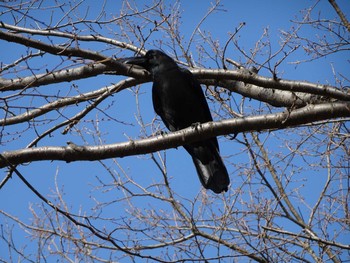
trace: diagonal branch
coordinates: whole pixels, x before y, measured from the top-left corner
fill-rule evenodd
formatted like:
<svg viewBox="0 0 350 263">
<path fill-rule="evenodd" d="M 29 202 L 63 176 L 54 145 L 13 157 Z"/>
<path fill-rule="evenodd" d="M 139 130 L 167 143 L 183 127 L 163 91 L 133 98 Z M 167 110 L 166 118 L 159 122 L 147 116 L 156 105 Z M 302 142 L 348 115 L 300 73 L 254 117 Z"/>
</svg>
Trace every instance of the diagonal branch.
<svg viewBox="0 0 350 263">
<path fill-rule="evenodd" d="M 312 241 L 318 242 L 323 244 L 326 245 L 337 247 L 343 249 L 350 250 L 350 245 L 336 242 L 323 239 L 316 236 L 310 236 L 299 233 L 295 233 L 281 229 L 274 228 L 270 227 L 262 226 L 262 228 L 266 229 L 266 230 L 281 234 L 292 236 L 296 238 L 301 238 Z"/>
<path fill-rule="evenodd" d="M 217 122 L 209 122 L 204 124 L 200 124 L 175 132 L 164 135 L 160 135 L 145 139 L 114 144 L 95 146 L 78 146 L 70 142 L 67 147 L 56 147 L 50 146 L 4 152 L 3 155 L 8 161 L 14 165 L 26 162 L 45 160 L 60 160 L 68 162 L 77 161 L 90 161 L 149 153 L 161 150 L 177 147 L 182 145 L 217 136 L 250 131 L 257 131 L 276 129 L 283 129 L 300 125 L 313 123 L 319 121 L 345 117 L 350 117 L 350 103 L 346 102 L 337 102 L 324 104 L 311 105 L 289 112 L 282 112 L 271 114 L 224 120 Z M 0 168 L 5 167 L 6 163 L 0 160 Z"/>
<path fill-rule="evenodd" d="M 140 48 L 134 45 L 125 42 L 121 42 L 117 40 L 101 36 L 102 35 L 81 35 L 49 29 L 50 30 L 44 30 L 28 28 L 16 26 L 13 25 L 0 22 L 0 28 L 4 28 L 19 33 L 25 33 L 34 35 L 53 36 L 65 38 L 75 40 L 87 41 L 91 41 L 105 43 L 109 44 L 136 52 L 140 52 Z M 141 54 L 143 53 L 141 50 Z"/>
<path fill-rule="evenodd" d="M 137 85 L 141 83 L 138 79 L 129 78 L 124 80 L 123 80 L 116 84 L 93 91 L 82 94 L 72 97 L 68 97 L 54 101 L 37 108 L 15 116 L 11 117 L 6 117 L 0 120 L 0 126 L 14 125 L 15 124 L 22 123 L 43 115 L 48 112 L 67 106 L 76 104 L 90 100 L 102 97 L 101 99 L 105 99 L 111 94 L 118 92 L 126 88 L 131 87 Z"/>
<path fill-rule="evenodd" d="M 350 33 L 350 24 L 346 17 L 335 1 L 336 0 L 328 0 L 329 2 L 335 10 L 338 15 L 346 28 Z"/>
<path fill-rule="evenodd" d="M 72 56 L 76 57 L 80 57 L 97 61 L 106 59 L 106 57 L 96 52 L 75 48 L 65 46 L 57 45 L 50 45 L 45 43 L 38 40 L 31 39 L 22 35 L 8 32 L 0 31 L 0 38 L 9 42 L 16 43 L 41 50 L 51 54 L 72 57 Z"/>
<path fill-rule="evenodd" d="M 34 48 L 51 54 L 56 55 L 71 57 L 78 57 L 91 60 L 102 63 L 116 70 L 121 74 L 126 75 L 128 72 L 129 67 L 122 63 L 103 55 L 98 52 L 91 51 L 83 49 L 77 48 L 73 48 L 68 46 L 54 45 L 50 45 L 45 43 L 38 40 L 31 39 L 22 35 L 6 32 L 0 30 L 0 39 L 13 43 L 17 43 L 25 46 Z M 129 76 L 130 74 L 133 72 L 129 72 Z"/>
</svg>

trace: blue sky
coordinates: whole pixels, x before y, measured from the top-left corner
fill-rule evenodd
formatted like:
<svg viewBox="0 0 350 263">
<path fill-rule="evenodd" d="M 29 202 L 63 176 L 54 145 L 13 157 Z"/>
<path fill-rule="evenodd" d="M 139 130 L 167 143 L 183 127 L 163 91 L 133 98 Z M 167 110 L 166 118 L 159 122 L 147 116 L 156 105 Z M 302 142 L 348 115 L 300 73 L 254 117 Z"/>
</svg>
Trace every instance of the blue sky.
<svg viewBox="0 0 350 263">
<path fill-rule="evenodd" d="M 313 6 L 314 1 L 234 1 L 224 0 L 221 5 L 224 11 L 216 12 L 201 25 L 200 30 L 211 32 L 212 37 L 224 45 L 229 36 L 241 22 L 247 23 L 237 35 L 238 43 L 247 51 L 253 49 L 256 42 L 262 35 L 265 29 L 268 28 L 273 52 L 279 49 L 280 30 L 289 30 L 293 24 L 290 20 L 301 20 L 300 10 Z M 52 200 L 57 197 L 55 193 L 58 188 L 63 192 L 65 201 L 73 213 L 87 211 L 96 205 L 96 200 L 114 200 L 114 192 L 101 193 L 96 187 L 100 184 L 96 177 L 110 183 L 110 177 L 102 166 L 93 162 L 81 162 L 66 164 L 62 162 L 38 162 L 22 166 L 19 169 L 41 194 Z M 144 135 L 137 124 L 138 110 L 136 104 L 135 89 L 130 89 L 114 95 L 99 106 L 100 111 L 94 111 L 78 126 L 84 134 L 85 143 L 77 133 L 65 136 L 57 132 L 39 143 L 39 146 L 50 145 L 65 146 L 67 141 L 72 141 L 77 144 L 93 144 L 122 142 L 140 136 L 152 136 L 152 130 L 149 126 Z M 345 74 L 349 67 L 349 60 L 344 58 L 344 53 L 334 55 L 297 66 L 289 63 L 306 57 L 303 51 L 296 51 L 280 68 L 280 76 L 287 79 L 336 84 L 332 69 L 332 65 L 339 74 Z M 202 190 L 191 160 L 183 148 L 171 149 L 161 153 L 166 159 L 168 167 L 168 175 L 174 188 L 179 194 L 191 199 Z M 0 209 L 28 223 L 33 219 L 29 210 L 42 202 L 15 176 L 0 190 Z M 116 161 L 141 185 L 147 185 L 151 180 L 156 182 L 162 179 L 160 173 L 155 171 L 154 165 L 148 155 L 123 158 Z M 180 28 L 187 42 L 198 22 L 210 7 L 209 2 L 199 1 L 181 1 L 182 23 Z M 224 138 L 220 138 L 222 155 L 231 162 L 244 163 L 249 157 L 243 153 L 244 147 L 234 141 L 229 142 Z M 155 116 L 151 102 L 151 84 L 144 84 L 138 99 L 142 120 L 149 124 Z M 1 151 L 23 148 L 36 136 L 33 130 L 27 130 L 26 124 L 7 128 L 10 133 L 21 129 L 26 130 L 23 136 L 0 146 Z M 85 91 L 97 89 L 118 81 L 119 77 L 111 76 L 99 76 L 78 82 L 80 90 Z M 1 40 L 0 44 L 2 49 L 12 52 L 0 52 L 0 61 L 7 64 L 17 58 L 23 50 Z M 321 12 L 322 17 L 338 18 L 328 1 L 319 1 L 314 13 Z M 15 242 L 28 245 L 26 251 L 34 250 L 37 245 L 28 243 L 26 235 L 18 226 L 14 226 Z M 233 165 L 229 168 L 231 176 L 231 187 L 238 185 L 246 179 L 236 175 L 241 171 Z M 226 56 L 245 64 L 245 58 L 230 43 Z M 116 205 L 103 212 L 117 217 L 124 215 L 123 206 Z M 91 14 L 100 10 L 99 1 L 85 1 L 84 8 L 89 5 Z M 350 5 L 348 0 L 336 1 L 350 19 Z M 314 187 L 318 192 L 317 182 L 326 180 L 311 171 L 308 180 L 315 182 Z M 109 1 L 107 13 L 119 13 L 120 5 Z M 62 83 L 49 87 L 56 90 L 61 89 L 63 95 L 71 83 Z M 100 126 L 92 125 L 91 121 L 99 118 L 108 119 L 110 115 L 117 120 L 100 121 Z M 105 164 L 117 172 L 122 172 L 111 160 L 105 160 Z M 307 200 L 312 200 L 316 197 L 306 187 L 303 191 Z M 266 148 L 285 150 L 273 141 Z M 307 36 L 314 37 L 313 32 L 306 28 L 299 32 Z M 0 245 L 0 258 L 6 258 L 5 246 Z M 105 141 L 98 141 L 95 135 L 97 127 Z M 139 200 L 141 207 L 153 207 L 148 201 Z M 205 66 L 214 68 L 217 66 L 208 60 Z M 196 56 L 195 46 L 197 37 L 196 36 L 191 51 Z M 102 29 L 100 34 L 109 37 L 110 33 Z M 47 13 L 40 13 L 40 20 L 51 14 Z M 144 48 L 155 48 L 150 41 Z M 5 16 L 1 20 L 10 23 L 11 19 Z M 262 70 L 261 74 L 270 77 L 269 72 Z M 134 55 L 131 52 L 122 52 L 126 56 Z M 44 131 L 46 127 L 37 127 L 38 131 Z M 118 121 L 130 123 L 130 125 L 119 124 Z M 265 58 L 263 54 L 258 61 L 262 62 Z M 283 136 L 283 132 L 276 132 L 277 136 Z M 1 173 L 4 177 L 7 171 L 3 169 Z M 300 179 L 306 178 L 306 174 L 301 174 Z M 55 112 L 47 116 L 55 118 Z M 264 133 L 262 137 L 274 137 Z M 53 61 L 47 61 L 49 68 Z M 4 216 L 0 216 L 3 225 Z M 71 113 L 68 108 L 65 113 Z"/>
</svg>

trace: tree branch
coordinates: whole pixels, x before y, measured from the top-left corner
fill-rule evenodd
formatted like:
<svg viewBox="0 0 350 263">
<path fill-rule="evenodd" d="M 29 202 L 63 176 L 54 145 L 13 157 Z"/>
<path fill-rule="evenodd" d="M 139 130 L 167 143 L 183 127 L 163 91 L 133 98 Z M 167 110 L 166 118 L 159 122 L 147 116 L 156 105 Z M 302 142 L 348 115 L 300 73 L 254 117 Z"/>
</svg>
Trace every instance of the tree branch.
<svg viewBox="0 0 350 263">
<path fill-rule="evenodd" d="M 127 71 L 130 67 L 116 60 L 103 55 L 97 52 L 95 52 L 78 48 L 73 48 L 68 46 L 54 45 L 50 45 L 37 40 L 34 40 L 19 34 L 9 33 L 11 32 L 5 32 L 0 30 L 0 39 L 2 39 L 12 43 L 17 43 L 29 47 L 44 51 L 51 54 L 56 55 L 71 57 L 79 57 L 85 59 L 89 59 L 94 61 L 99 62 L 111 67 L 119 72 L 119 74 L 126 75 L 132 75 L 133 71 Z"/>
<path fill-rule="evenodd" d="M 259 101 L 265 102 L 275 107 L 289 107 L 299 108 L 303 107 L 309 104 L 315 104 L 324 103 L 327 98 L 323 98 L 317 95 L 300 92 L 292 92 L 284 90 L 271 89 L 257 86 L 256 85 L 246 84 L 242 81 L 228 80 L 220 80 L 218 81 L 210 79 L 203 80 L 199 80 L 202 84 L 222 87 L 232 92 L 234 92 L 246 97 L 258 100 Z"/>
<path fill-rule="evenodd" d="M 131 87 L 142 83 L 138 80 L 133 78 L 129 78 L 119 82 L 119 83 L 90 92 L 89 92 L 72 97 L 68 97 L 61 99 L 59 99 L 32 110 L 26 112 L 12 117 L 6 117 L 0 120 L 0 126 L 12 125 L 28 121 L 33 119 L 46 113 L 56 109 L 71 105 L 76 104 L 97 98 L 103 95 L 103 100 L 109 95 L 120 91 L 126 88 Z"/>
<path fill-rule="evenodd" d="M 274 228 L 263 226 L 261 227 L 265 229 L 267 229 L 266 230 L 281 234 L 288 235 L 298 238 L 302 238 L 304 239 L 322 243 L 322 244 L 332 246 L 338 247 L 343 249 L 350 250 L 350 245 L 345 245 L 341 243 L 338 243 L 334 241 L 330 241 L 322 239 L 316 236 L 312 236 L 300 234 L 298 232 L 298 234 L 281 229 Z"/>
<path fill-rule="evenodd" d="M 34 29 L 16 26 L 0 22 L 0 28 L 3 28 L 8 29 L 14 31 L 18 33 L 26 33 L 34 35 L 54 36 L 75 40 L 88 41 L 92 41 L 105 43 L 113 45 L 121 48 L 130 50 L 136 52 L 140 52 L 141 55 L 144 52 L 139 50 L 141 49 L 134 45 L 125 42 L 121 42 L 117 40 L 105 37 L 98 35 L 81 35 L 69 33 L 51 29 L 45 30 Z"/>
<path fill-rule="evenodd" d="M 34 87 L 56 83 L 67 82 L 95 76 L 103 74 L 107 71 L 111 70 L 111 68 L 103 64 L 98 64 L 91 63 L 80 67 L 60 70 L 52 72 L 20 78 L 14 79 L 8 79 L 0 78 L 0 91 L 6 91 L 21 90 L 25 88 Z"/>
<path fill-rule="evenodd" d="M 279 112 L 279 113 L 224 120 L 217 122 L 209 122 L 204 124 L 200 124 L 175 132 L 164 135 L 157 136 L 141 140 L 106 145 L 94 146 L 78 146 L 70 142 L 67 147 L 54 147 L 50 146 L 17 150 L 3 153 L 2 156 L 14 165 L 26 162 L 45 160 L 60 160 L 68 162 L 77 161 L 90 161 L 128 156 L 148 153 L 175 147 L 209 138 L 215 136 L 259 130 L 283 129 L 299 125 L 311 123 L 328 119 L 346 117 L 350 117 L 350 102 L 337 102 L 333 103 L 311 105 L 289 112 Z M 5 167 L 6 163 L 0 160 L 0 168 Z"/>
<path fill-rule="evenodd" d="M 276 95 L 273 94 L 275 90 L 280 90 L 292 92 L 298 92 L 323 96 L 346 101 L 350 101 L 350 94 L 332 86 L 299 81 L 285 80 L 278 80 L 261 76 L 240 70 L 231 70 L 193 69 L 192 71 L 195 76 L 200 79 L 210 79 L 220 81 L 225 84 L 225 80 L 241 81 L 253 85 L 248 89 L 244 88 L 235 89 L 242 92 L 246 96 L 256 98 L 266 97 L 265 101 L 285 106 L 280 102 L 274 102 Z M 55 55 L 74 56 L 92 60 L 100 62 L 109 67 L 118 71 L 118 74 L 131 76 L 137 78 L 145 79 L 145 75 L 144 71 L 130 67 L 118 61 L 102 55 L 96 52 L 75 48 L 49 45 L 39 41 L 30 39 L 21 35 L 0 31 L 0 38 L 9 41 L 32 47 Z M 30 86 L 35 86 L 64 81 L 68 81 L 85 77 L 94 76 L 108 70 L 101 65 L 91 66 L 87 65 L 76 69 L 64 70 L 56 72 L 14 80 L 8 80 L 0 79 L 0 86 L 2 90 L 12 90 Z M 313 97 L 308 96 L 306 101 L 302 98 L 298 102 L 295 100 L 289 100 L 289 104 L 305 106 Z M 257 87 L 271 88 L 271 92 L 257 91 Z M 293 94 L 280 94 L 285 95 L 295 97 Z M 221 84 L 227 88 L 227 82 L 226 85 Z M 301 95 L 297 97 L 305 97 Z"/>
<path fill-rule="evenodd" d="M 329 2 L 335 10 L 338 15 L 346 28 L 347 28 L 348 32 L 350 32 L 350 24 L 346 17 L 335 1 L 336 0 L 328 0 Z"/>
<path fill-rule="evenodd" d="M 283 79 L 276 80 L 273 78 L 269 78 L 246 72 L 239 70 L 223 70 L 219 69 L 215 70 L 209 69 L 195 69 L 191 71 L 197 78 L 202 79 L 209 79 L 222 80 L 229 79 L 251 84 L 261 87 L 273 89 L 282 90 L 293 92 L 300 92 L 307 93 L 324 96 L 332 98 L 346 101 L 350 101 L 350 93 L 347 93 L 335 87 L 329 85 L 321 84 L 317 84 L 304 81 L 283 80 Z"/>
</svg>

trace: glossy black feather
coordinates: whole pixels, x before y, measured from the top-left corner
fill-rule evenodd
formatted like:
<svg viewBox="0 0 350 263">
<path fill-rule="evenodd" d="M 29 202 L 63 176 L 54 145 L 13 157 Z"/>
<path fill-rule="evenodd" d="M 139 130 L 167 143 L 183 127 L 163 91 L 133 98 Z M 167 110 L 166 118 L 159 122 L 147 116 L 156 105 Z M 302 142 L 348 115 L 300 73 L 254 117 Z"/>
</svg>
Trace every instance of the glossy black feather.
<svg viewBox="0 0 350 263">
<path fill-rule="evenodd" d="M 125 63 L 138 65 L 143 67 L 152 74 L 153 82 L 152 95 L 153 105 L 156 112 L 161 118 L 168 129 L 172 131 L 176 131 L 190 126 L 196 123 L 204 123 L 213 120 L 203 92 L 200 85 L 191 72 L 186 69 L 179 67 L 173 59 L 162 52 L 157 50 L 149 50 L 144 57 L 138 57 L 127 59 Z M 201 182 L 205 188 L 210 189 L 216 193 L 220 193 L 227 190 L 230 182 L 226 168 L 219 154 L 218 140 L 214 136 L 213 138 L 183 146 L 192 157 L 194 163 Z"/>
</svg>

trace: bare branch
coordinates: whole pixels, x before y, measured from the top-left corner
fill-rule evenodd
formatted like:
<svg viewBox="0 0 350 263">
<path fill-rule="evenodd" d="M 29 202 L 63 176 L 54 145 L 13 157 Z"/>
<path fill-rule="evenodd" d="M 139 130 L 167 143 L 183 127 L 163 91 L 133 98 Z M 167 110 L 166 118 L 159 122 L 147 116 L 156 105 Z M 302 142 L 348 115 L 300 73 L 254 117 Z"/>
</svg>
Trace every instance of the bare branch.
<svg viewBox="0 0 350 263">
<path fill-rule="evenodd" d="M 71 57 L 78 57 L 91 60 L 105 64 L 112 67 L 116 70 L 125 75 L 128 67 L 122 63 L 105 56 L 101 55 L 100 53 L 86 50 L 77 48 L 74 48 L 67 46 L 52 45 L 46 44 L 40 41 L 31 39 L 18 34 L 11 33 L 7 32 L 0 31 L 0 39 L 20 44 L 44 51 L 51 54 L 56 55 Z"/>
<path fill-rule="evenodd" d="M 131 141 L 123 143 L 98 146 L 78 146 L 73 143 L 69 143 L 68 147 L 42 147 L 30 149 L 25 149 L 2 153 L 4 157 L 15 166 L 20 163 L 43 160 L 62 160 L 67 162 L 89 160 L 97 160 L 111 158 L 122 157 L 153 152 L 165 149 L 172 148 L 216 136 L 249 131 L 254 131 L 258 126 L 260 131 L 268 129 L 281 129 L 314 122 L 326 119 L 346 117 L 350 117 L 350 103 L 331 103 L 315 105 L 311 105 L 289 112 L 283 112 L 259 116 L 246 117 L 238 119 L 223 120 L 218 122 L 211 122 L 188 128 L 165 135 L 161 135 L 154 137 L 137 141 Z M 7 164 L 2 161 L 0 167 L 5 167 Z"/>
<path fill-rule="evenodd" d="M 106 72 L 112 69 L 103 64 L 95 64 L 91 63 L 80 67 L 69 69 L 65 69 L 53 72 L 30 76 L 22 78 L 9 80 L 9 79 L 0 78 L 0 91 L 6 91 L 21 90 L 25 88 L 34 87 L 56 83 L 67 82 L 104 74 Z"/>
<path fill-rule="evenodd" d="M 109 38 L 98 35 L 81 35 L 58 31 L 53 29 L 45 30 L 32 29 L 23 27 L 15 26 L 1 22 L 0 23 L 0 28 L 8 29 L 19 33 L 26 33 L 34 35 L 55 36 L 69 39 L 74 40 L 89 41 L 100 42 L 114 45 L 121 48 L 130 50 L 136 53 L 138 53 L 143 54 L 142 50 L 141 50 L 137 47 L 131 44 L 123 42 L 118 41 L 114 39 Z"/>
<path fill-rule="evenodd" d="M 338 15 L 345 26 L 347 29 L 349 33 L 350 31 L 350 24 L 349 22 L 342 11 L 337 4 L 335 0 L 328 0 L 330 4 L 331 4 Z"/>
<path fill-rule="evenodd" d="M 235 80 L 240 81 L 262 87 L 271 89 L 284 90 L 294 92 L 300 92 L 307 93 L 324 96 L 346 101 L 350 101 L 350 94 L 347 93 L 332 86 L 301 81 L 283 80 L 285 79 L 277 80 L 257 75 L 258 74 L 250 74 L 247 72 L 229 70 L 218 70 L 196 69 L 191 72 L 199 78 L 205 78 L 221 80 L 224 79 L 231 79 Z"/>
<path fill-rule="evenodd" d="M 0 119 L 0 126 L 12 125 L 28 121 L 37 117 L 43 115 L 48 112 L 67 106 L 71 105 L 76 104 L 90 100 L 103 96 L 103 99 L 112 94 L 120 91 L 132 86 L 139 84 L 144 81 L 142 81 L 130 78 L 120 82 L 115 85 L 108 86 L 94 91 L 82 94 L 72 97 L 68 97 L 54 101 L 30 111 L 28 111 L 22 114 L 17 115 L 13 117 L 7 117 L 3 119 Z"/>
</svg>

